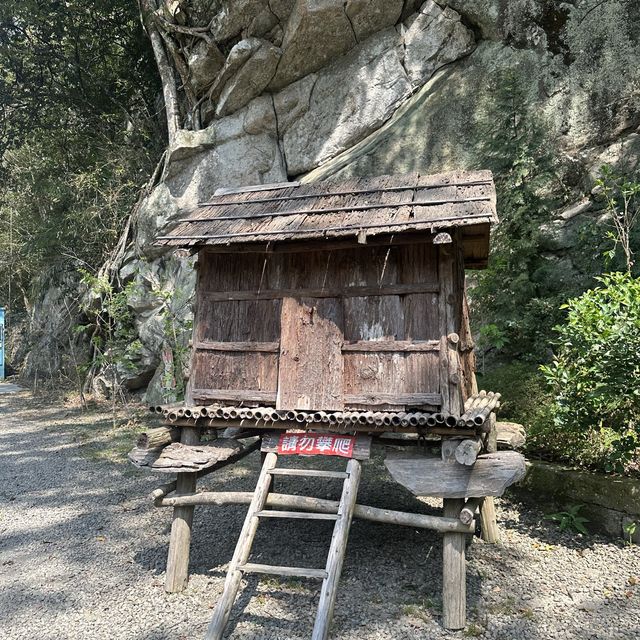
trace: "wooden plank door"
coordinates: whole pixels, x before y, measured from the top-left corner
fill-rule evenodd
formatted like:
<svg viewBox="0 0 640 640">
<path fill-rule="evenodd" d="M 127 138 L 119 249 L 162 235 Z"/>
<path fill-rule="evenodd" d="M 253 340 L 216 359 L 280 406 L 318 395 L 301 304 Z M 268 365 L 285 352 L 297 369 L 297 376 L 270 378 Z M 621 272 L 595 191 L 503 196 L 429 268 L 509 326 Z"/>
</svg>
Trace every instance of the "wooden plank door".
<svg viewBox="0 0 640 640">
<path fill-rule="evenodd" d="M 277 400 L 276 405 L 278 409 L 321 410 L 340 410 L 344 409 L 343 392 L 343 318 L 341 301 L 336 298 L 297 298 L 287 297 L 282 300 L 281 323 L 281 336 Z"/>
</svg>

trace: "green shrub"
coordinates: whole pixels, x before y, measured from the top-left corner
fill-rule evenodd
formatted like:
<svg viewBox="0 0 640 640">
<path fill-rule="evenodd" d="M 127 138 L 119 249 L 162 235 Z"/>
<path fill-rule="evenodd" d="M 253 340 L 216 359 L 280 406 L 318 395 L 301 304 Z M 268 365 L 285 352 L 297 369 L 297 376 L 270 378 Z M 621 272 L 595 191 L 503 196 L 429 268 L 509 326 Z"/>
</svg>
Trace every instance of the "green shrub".
<svg viewBox="0 0 640 640">
<path fill-rule="evenodd" d="M 567 452 L 575 457 L 574 463 L 599 467 L 607 471 L 621 472 L 638 462 L 640 442 L 640 279 L 621 273 L 611 273 L 598 279 L 602 285 L 571 300 L 563 307 L 568 311 L 565 323 L 557 327 L 556 353 L 551 364 L 540 368 L 553 394 L 554 425 L 558 435 L 565 439 Z"/>
<path fill-rule="evenodd" d="M 477 375 L 479 388 L 501 393 L 501 407 L 498 415 L 500 420 L 517 422 L 524 425 L 529 439 L 532 434 L 543 428 L 543 424 L 551 422 L 548 417 L 549 409 L 552 399 L 548 391 L 544 378 L 535 365 L 524 362 L 512 362 L 507 364 L 496 365 L 485 373 Z"/>
</svg>

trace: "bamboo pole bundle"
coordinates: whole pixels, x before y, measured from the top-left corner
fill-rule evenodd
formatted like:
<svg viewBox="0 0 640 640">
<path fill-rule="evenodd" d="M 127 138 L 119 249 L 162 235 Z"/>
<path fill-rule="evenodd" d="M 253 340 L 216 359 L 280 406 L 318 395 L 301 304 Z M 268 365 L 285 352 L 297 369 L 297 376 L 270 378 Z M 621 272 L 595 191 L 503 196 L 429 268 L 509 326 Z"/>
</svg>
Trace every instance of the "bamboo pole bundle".
<svg viewBox="0 0 640 640">
<path fill-rule="evenodd" d="M 252 409 L 253 417 L 254 419 L 259 420 L 264 420 L 267 413 L 265 409 L 260 407 L 255 407 L 257 408 Z"/>
<path fill-rule="evenodd" d="M 409 426 L 416 427 L 417 427 L 419 423 L 419 419 L 417 414 L 415 413 L 409 413 L 407 416 L 407 421 Z"/>
<path fill-rule="evenodd" d="M 263 411 L 263 419 L 266 421 L 270 421 L 275 422 L 279 420 L 280 419 L 279 415 L 275 409 L 269 408 L 265 408 L 261 411 Z"/>
<path fill-rule="evenodd" d="M 458 425 L 471 428 L 482 425 L 490 413 L 499 406 L 500 395 L 493 392 L 487 392 L 483 390 L 478 394 L 468 399 L 465 405 L 465 411 L 458 421 Z"/>
<path fill-rule="evenodd" d="M 428 416 L 426 421 L 426 425 L 431 427 L 435 427 L 437 423 L 436 424 L 435 414 L 432 414 Z"/>
<path fill-rule="evenodd" d="M 409 426 L 408 419 L 408 414 L 405 412 L 401 412 L 397 414 L 397 415 L 400 421 L 400 425 L 399 426 L 405 427 Z"/>
<path fill-rule="evenodd" d="M 373 416 L 373 423 L 377 426 L 382 426 L 385 424 L 384 419 L 385 415 L 381 412 L 374 412 L 372 418 Z"/>
<path fill-rule="evenodd" d="M 458 418 L 455 416 L 451 415 L 447 415 L 445 418 L 444 422 L 445 426 L 452 428 L 456 427 L 458 424 Z"/>
<path fill-rule="evenodd" d="M 464 408 L 465 413 L 470 410 L 480 402 L 488 393 L 484 390 L 480 390 L 478 393 L 468 398 L 465 403 Z"/>
<path fill-rule="evenodd" d="M 434 417 L 436 424 L 444 424 L 445 420 L 445 415 L 442 413 L 438 413 L 434 414 Z"/>
</svg>

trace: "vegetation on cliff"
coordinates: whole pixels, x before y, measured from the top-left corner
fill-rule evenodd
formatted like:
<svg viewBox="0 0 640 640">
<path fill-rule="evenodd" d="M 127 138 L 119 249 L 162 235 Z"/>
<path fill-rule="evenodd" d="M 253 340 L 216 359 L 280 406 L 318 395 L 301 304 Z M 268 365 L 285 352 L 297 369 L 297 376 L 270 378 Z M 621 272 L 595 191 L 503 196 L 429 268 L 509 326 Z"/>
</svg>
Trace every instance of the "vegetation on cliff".
<svg viewBox="0 0 640 640">
<path fill-rule="evenodd" d="M 160 87 L 135 3 L 124 0 L 77 0 L 42 2 L 35 0 L 7 0 L 0 8 L 0 174 L 0 299 L 15 312 L 31 305 L 31 283 L 46 270 L 64 270 L 66 265 L 94 270 L 103 263 L 121 232 L 123 223 L 165 142 L 157 112 L 163 108 L 155 101 Z"/>
</svg>

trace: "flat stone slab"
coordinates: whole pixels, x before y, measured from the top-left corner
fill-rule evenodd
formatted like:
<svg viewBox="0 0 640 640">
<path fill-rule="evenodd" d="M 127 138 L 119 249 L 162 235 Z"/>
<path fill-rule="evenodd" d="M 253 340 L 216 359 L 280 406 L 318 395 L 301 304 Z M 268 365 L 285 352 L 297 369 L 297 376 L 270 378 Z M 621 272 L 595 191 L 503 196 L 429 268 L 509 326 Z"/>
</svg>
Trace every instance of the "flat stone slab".
<svg viewBox="0 0 640 640">
<path fill-rule="evenodd" d="M 0 382 L 0 394 L 16 393 L 24 389 L 18 386 L 12 383 Z"/>
<path fill-rule="evenodd" d="M 521 454 L 511 451 L 503 451 L 494 453 L 481 455 L 473 466 L 461 465 L 455 462 L 445 462 L 439 457 L 431 457 L 403 452 L 392 454 L 385 460 L 385 464 L 395 481 L 409 489 L 414 495 L 426 497 L 459 498 L 501 496 L 508 486 L 522 479 L 526 473 L 525 458 Z"/>
</svg>

